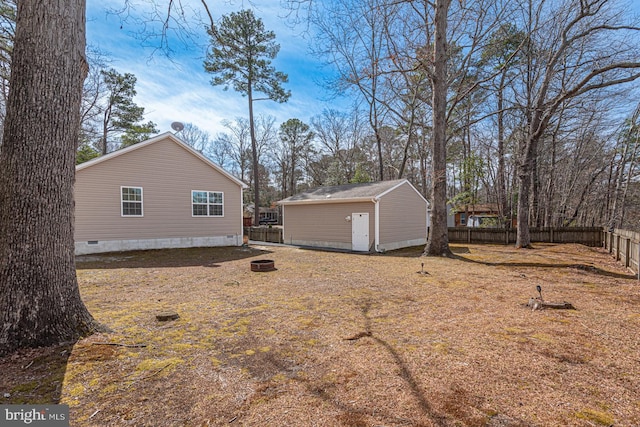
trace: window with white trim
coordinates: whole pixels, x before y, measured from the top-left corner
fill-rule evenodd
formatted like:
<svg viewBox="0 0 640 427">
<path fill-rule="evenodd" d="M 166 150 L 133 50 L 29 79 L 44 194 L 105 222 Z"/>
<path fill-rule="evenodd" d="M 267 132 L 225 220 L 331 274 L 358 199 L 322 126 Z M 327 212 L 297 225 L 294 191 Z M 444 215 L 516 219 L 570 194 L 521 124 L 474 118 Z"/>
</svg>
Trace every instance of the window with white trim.
<svg viewBox="0 0 640 427">
<path fill-rule="evenodd" d="M 192 216 L 199 216 L 220 217 L 224 216 L 223 201 L 223 192 L 218 192 L 200 191 L 192 190 Z"/>
<path fill-rule="evenodd" d="M 121 216 L 134 216 L 139 217 L 143 216 L 143 189 L 140 187 L 126 187 L 122 186 L 121 189 Z"/>
</svg>

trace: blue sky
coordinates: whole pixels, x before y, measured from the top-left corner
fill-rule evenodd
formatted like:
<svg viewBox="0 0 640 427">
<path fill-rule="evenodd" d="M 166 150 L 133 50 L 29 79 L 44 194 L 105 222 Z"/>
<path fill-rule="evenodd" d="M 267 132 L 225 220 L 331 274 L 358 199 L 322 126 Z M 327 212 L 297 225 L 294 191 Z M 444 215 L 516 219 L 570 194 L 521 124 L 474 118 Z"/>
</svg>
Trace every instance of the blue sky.
<svg viewBox="0 0 640 427">
<path fill-rule="evenodd" d="M 122 23 L 118 17 L 107 13 L 107 9 L 122 8 L 126 0 L 87 0 L 87 43 L 102 50 L 111 60 L 111 66 L 121 73 L 134 73 L 137 78 L 137 96 L 135 100 L 139 105 L 145 107 L 146 119 L 154 121 L 161 132 L 168 131 L 172 122 L 177 121 L 194 124 L 200 128 L 210 132 L 212 137 L 217 133 L 225 130 L 221 121 L 248 116 L 246 99 L 231 89 L 225 91 L 220 87 L 210 85 L 211 76 L 204 71 L 203 62 L 208 38 L 203 28 L 196 27 L 199 31 L 194 40 L 186 45 L 174 37 L 170 42 L 175 54 L 170 59 L 143 43 L 133 35 L 143 28 L 132 20 Z M 292 93 L 290 100 L 284 104 L 267 101 L 257 102 L 255 106 L 256 114 L 275 115 L 278 124 L 295 117 L 309 123 L 311 118 L 328 108 L 344 109 L 348 107 L 349 100 L 344 98 L 328 100 L 328 95 L 317 82 L 330 72 L 319 59 L 309 54 L 307 41 L 300 34 L 304 28 L 291 29 L 284 18 L 287 12 L 282 8 L 280 0 L 209 0 L 214 20 L 229 12 L 251 7 L 263 21 L 267 29 L 274 31 L 281 50 L 274 64 L 278 70 L 288 74 L 289 82 L 286 86 Z M 132 11 L 134 19 L 149 11 L 149 0 L 128 0 L 138 8 Z M 640 14 L 640 0 L 628 0 L 631 13 Z M 184 4 L 202 11 L 200 0 L 179 0 Z M 168 0 L 160 0 L 155 3 L 166 5 Z"/>
<path fill-rule="evenodd" d="M 138 105 L 145 107 L 146 119 L 154 121 L 161 132 L 168 131 L 172 122 L 177 121 L 194 124 L 214 136 L 217 132 L 224 131 L 222 120 L 233 120 L 237 117 L 248 117 L 247 100 L 231 88 L 227 91 L 209 84 L 212 76 L 204 71 L 203 64 L 206 44 L 208 40 L 206 33 L 196 25 L 199 35 L 190 43 L 186 45 L 174 37 L 170 42 L 174 52 L 171 59 L 149 46 L 145 47 L 142 41 L 133 35 L 142 28 L 131 21 L 122 23 L 118 17 L 107 13 L 107 8 L 121 8 L 125 0 L 87 0 L 87 44 L 102 50 L 111 61 L 110 66 L 122 73 L 133 73 L 137 78 L 137 95 L 135 100 Z M 274 63 L 277 70 L 284 72 L 289 75 L 289 83 L 285 85 L 293 94 L 287 103 L 281 104 L 269 101 L 260 101 L 255 104 L 255 113 L 275 116 L 278 124 L 295 117 L 309 123 L 310 118 L 326 108 L 342 108 L 347 100 L 329 101 L 325 93 L 317 82 L 327 71 L 319 60 L 308 53 L 307 42 L 300 34 L 302 28 L 294 29 L 287 25 L 284 18 L 286 11 L 280 7 L 280 0 L 256 0 L 251 2 L 214 0 L 209 2 L 214 19 L 230 12 L 253 6 L 255 14 L 263 20 L 266 29 L 274 31 L 281 50 Z M 142 1 L 132 14 L 139 17 L 149 11 Z M 182 0 L 182 4 L 192 4 L 194 8 L 200 8 L 200 0 Z"/>
</svg>

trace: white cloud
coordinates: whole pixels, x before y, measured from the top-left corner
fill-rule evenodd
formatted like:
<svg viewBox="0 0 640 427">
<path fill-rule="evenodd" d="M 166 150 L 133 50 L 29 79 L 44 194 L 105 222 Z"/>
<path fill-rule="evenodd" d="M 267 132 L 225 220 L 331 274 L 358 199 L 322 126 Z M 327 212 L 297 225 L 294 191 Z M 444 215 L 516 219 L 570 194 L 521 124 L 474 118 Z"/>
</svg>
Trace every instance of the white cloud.
<svg viewBox="0 0 640 427">
<path fill-rule="evenodd" d="M 88 0 L 87 42 L 107 52 L 107 56 L 112 58 L 112 66 L 121 73 L 133 73 L 137 78 L 137 103 L 145 108 L 147 119 L 155 122 L 161 132 L 170 130 L 170 124 L 175 121 L 190 122 L 214 135 L 224 129 L 220 121 L 248 116 L 247 99 L 231 88 L 227 91 L 210 85 L 211 76 L 204 71 L 203 64 L 204 51 L 198 46 L 192 49 L 184 49 L 182 44 L 177 44 L 171 60 L 156 52 L 152 57 L 153 49 L 142 47 L 140 40 L 131 35 L 139 30 L 127 22 L 120 28 L 120 18 L 105 13 L 105 8 L 121 8 L 124 0 L 110 0 L 106 1 Z M 293 94 L 288 103 L 280 104 L 270 101 L 260 101 L 255 104 L 255 114 L 274 115 L 279 123 L 293 117 L 306 121 L 326 108 L 340 108 L 335 102 L 329 105 L 322 101 L 323 91 L 314 82 L 320 75 L 320 62 L 306 53 L 306 43 L 297 32 L 286 25 L 281 17 L 286 13 L 275 0 L 223 2 L 217 0 L 215 12 L 220 14 L 255 5 L 256 14 L 263 19 L 266 28 L 275 32 L 277 41 L 281 46 L 280 54 L 274 63 L 277 69 L 289 74 L 290 82 L 286 86 Z M 134 12 L 142 14 L 149 10 L 149 2 L 140 2 Z M 200 0 L 183 0 L 182 3 L 196 8 L 200 6 Z M 206 41 L 206 35 L 202 29 L 200 42 Z"/>
</svg>

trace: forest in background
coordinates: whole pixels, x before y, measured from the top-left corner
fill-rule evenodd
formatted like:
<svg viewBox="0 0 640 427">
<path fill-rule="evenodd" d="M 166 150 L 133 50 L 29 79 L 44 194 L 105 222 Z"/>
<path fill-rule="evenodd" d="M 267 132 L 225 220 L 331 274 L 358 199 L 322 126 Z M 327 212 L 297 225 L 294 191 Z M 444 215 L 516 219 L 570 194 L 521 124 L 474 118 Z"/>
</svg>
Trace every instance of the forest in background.
<svg viewBox="0 0 640 427">
<path fill-rule="evenodd" d="M 516 215 L 522 164 L 530 167 L 529 222 L 531 226 L 599 226 L 637 229 L 640 190 L 637 184 L 640 115 L 637 96 L 638 20 L 626 11 L 624 2 L 611 0 L 480 0 L 451 3 L 448 17 L 446 171 L 447 201 L 458 211 L 476 203 L 495 203 L 505 220 Z M 429 200 L 432 177 L 433 86 L 430 72 L 434 35 L 434 13 L 429 2 L 392 2 L 380 0 L 334 0 L 326 2 L 287 2 L 293 16 L 303 17 L 314 35 L 309 47 L 332 67 L 334 78 L 324 83 L 328 93 L 349 94 L 354 103 L 351 110 L 329 109 L 305 122 L 296 117 L 279 124 L 272 115 L 257 115 L 255 123 L 262 206 L 316 186 L 408 178 Z M 85 160 L 143 140 L 157 132 L 154 123 L 144 121 L 144 108 L 134 103 L 136 77 L 110 68 L 107 54 L 89 50 L 90 72 L 85 82 L 78 159 Z M 249 123 L 246 117 L 230 117 L 224 122 L 225 132 L 212 135 L 187 122 L 178 136 L 251 186 L 254 175 Z M 7 96 L 12 36 L 15 24 L 15 1 L 0 1 L 2 19 L 0 38 L 0 78 L 3 114 Z M 527 160 L 527 144 L 534 113 L 543 110 L 545 122 Z M 602 72 L 588 81 L 589 89 L 575 88 L 590 72 L 617 63 L 616 74 Z"/>
</svg>

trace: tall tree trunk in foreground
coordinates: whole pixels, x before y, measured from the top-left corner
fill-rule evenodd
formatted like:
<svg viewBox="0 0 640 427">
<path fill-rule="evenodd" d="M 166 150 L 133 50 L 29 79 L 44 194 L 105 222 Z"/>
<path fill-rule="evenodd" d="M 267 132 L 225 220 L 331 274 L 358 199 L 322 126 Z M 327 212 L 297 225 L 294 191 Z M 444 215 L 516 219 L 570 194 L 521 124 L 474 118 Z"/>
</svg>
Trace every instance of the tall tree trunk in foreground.
<svg viewBox="0 0 640 427">
<path fill-rule="evenodd" d="M 75 154 L 78 138 L 82 84 L 88 70 L 85 54 L 85 0 L 19 0 L 14 49 L 12 57 L 10 85 L 2 152 L 0 156 L 0 355 L 19 348 L 49 345 L 74 340 L 95 330 L 97 325 L 81 300 L 76 277 L 74 254 L 74 194 Z"/>
<path fill-rule="evenodd" d="M 446 119 L 447 103 L 447 23 L 450 0 L 437 0 L 435 15 L 435 42 L 434 55 L 432 107 L 433 111 L 433 130 L 431 138 L 432 159 L 431 222 L 431 227 L 424 255 L 447 256 L 451 255 L 448 242 L 448 235 L 446 205 L 446 137 L 447 123 Z"/>
</svg>

